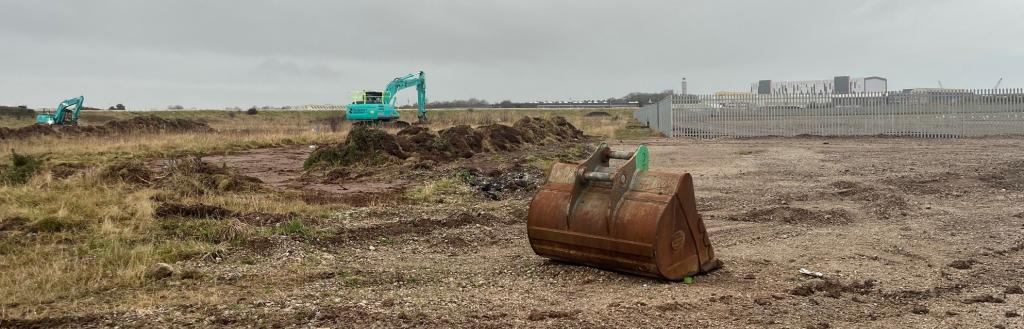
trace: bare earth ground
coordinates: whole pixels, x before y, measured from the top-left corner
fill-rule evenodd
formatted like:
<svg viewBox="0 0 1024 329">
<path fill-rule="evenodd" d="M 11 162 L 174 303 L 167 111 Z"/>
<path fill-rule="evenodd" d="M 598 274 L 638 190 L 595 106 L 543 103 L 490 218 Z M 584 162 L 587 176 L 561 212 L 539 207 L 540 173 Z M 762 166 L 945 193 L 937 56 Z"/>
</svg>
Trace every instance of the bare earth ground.
<svg viewBox="0 0 1024 329">
<path fill-rule="evenodd" d="M 699 205 L 723 268 L 686 285 L 549 261 L 534 255 L 527 242 L 524 218 L 530 194 L 494 201 L 483 198 L 464 200 L 442 195 L 435 200 L 359 206 L 319 221 L 318 229 L 326 233 L 315 238 L 273 237 L 175 265 L 201 274 L 164 281 L 141 292 L 116 292 L 25 310 L 14 307 L 5 312 L 18 315 L 0 326 L 243 327 L 750 327 L 827 328 L 904 327 L 949 328 L 1024 327 L 1024 297 L 1019 288 L 1024 282 L 1024 145 L 1020 139 L 938 140 L 894 139 L 771 138 L 715 141 L 650 140 L 653 170 L 694 173 Z M 325 193 L 346 193 L 329 187 L 303 186 L 298 179 L 304 148 L 258 150 L 205 159 L 214 163 L 225 163 L 280 189 L 311 189 Z M 800 267 L 825 273 L 827 280 L 799 275 Z M 615 142 L 612 147 L 633 148 L 637 142 Z M 402 179 L 421 177 L 410 171 Z"/>
</svg>

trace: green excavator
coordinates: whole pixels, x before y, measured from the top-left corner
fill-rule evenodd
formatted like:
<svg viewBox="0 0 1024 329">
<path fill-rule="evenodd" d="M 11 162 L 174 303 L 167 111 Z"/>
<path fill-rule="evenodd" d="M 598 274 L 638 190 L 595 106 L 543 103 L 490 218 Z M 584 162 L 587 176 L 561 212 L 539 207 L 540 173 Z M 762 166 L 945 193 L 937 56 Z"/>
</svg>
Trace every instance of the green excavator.
<svg viewBox="0 0 1024 329">
<path fill-rule="evenodd" d="M 80 97 L 65 100 L 59 104 L 53 114 L 39 114 L 36 119 L 36 124 L 45 125 L 74 126 L 78 125 L 78 118 L 84 102 L 84 96 L 78 96 Z"/>
<path fill-rule="evenodd" d="M 361 91 L 356 93 L 353 98 L 353 102 L 346 107 L 346 120 L 369 122 L 387 122 L 399 119 L 399 114 L 394 105 L 397 91 L 416 86 L 418 107 L 417 117 L 421 123 L 427 120 L 425 107 L 426 99 L 425 74 L 421 71 L 417 74 L 410 74 L 394 79 L 385 87 L 384 91 Z"/>
</svg>

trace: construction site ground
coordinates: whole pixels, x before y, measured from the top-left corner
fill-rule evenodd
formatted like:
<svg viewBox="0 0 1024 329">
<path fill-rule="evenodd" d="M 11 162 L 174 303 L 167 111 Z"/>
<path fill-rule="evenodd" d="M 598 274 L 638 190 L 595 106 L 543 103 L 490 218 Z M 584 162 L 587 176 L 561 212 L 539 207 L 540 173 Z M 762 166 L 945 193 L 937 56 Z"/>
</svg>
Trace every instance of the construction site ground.
<svg viewBox="0 0 1024 329">
<path fill-rule="evenodd" d="M 966 139 L 838 138 L 807 137 L 710 140 L 675 139 L 609 140 L 613 149 L 631 149 L 644 142 L 650 146 L 652 170 L 692 173 L 697 199 L 722 269 L 696 277 L 692 284 L 665 281 L 551 261 L 534 255 L 527 240 L 525 216 L 533 190 L 516 191 L 493 199 L 468 186 L 418 199 L 409 192 L 460 168 L 473 167 L 486 171 L 520 170 L 525 180 L 535 185 L 543 181 L 543 170 L 529 168 L 531 152 L 561 152 L 566 145 L 536 146 L 498 156 L 478 155 L 473 158 L 430 167 L 399 167 L 389 174 L 326 184 L 323 178 L 303 177 L 301 166 L 311 149 L 307 145 L 257 149 L 203 158 L 257 178 L 273 189 L 319 196 L 326 202 L 352 202 L 352 207 L 308 224 L 317 234 L 261 238 L 174 264 L 179 274 L 138 289 L 109 291 L 40 305 L 5 305 L 6 326 L 20 327 L 414 327 L 536 327 L 839 328 L 906 327 L 949 328 L 1024 328 L 1024 293 L 1024 142 L 1013 138 Z M 352 201 L 351 190 L 383 197 Z M 800 268 L 824 274 L 824 279 L 801 274 Z"/>
</svg>

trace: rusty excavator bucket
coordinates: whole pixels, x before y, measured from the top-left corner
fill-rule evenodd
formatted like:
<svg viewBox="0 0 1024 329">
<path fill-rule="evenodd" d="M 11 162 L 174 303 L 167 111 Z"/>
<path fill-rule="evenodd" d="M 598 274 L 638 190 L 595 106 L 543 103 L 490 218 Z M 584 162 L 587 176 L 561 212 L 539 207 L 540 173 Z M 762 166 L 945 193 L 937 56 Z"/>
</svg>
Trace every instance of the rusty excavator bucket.
<svg viewBox="0 0 1024 329">
<path fill-rule="evenodd" d="M 641 145 L 635 152 L 613 151 L 602 143 L 588 160 L 580 164 L 557 163 L 553 166 L 547 181 L 532 200 L 527 218 L 528 234 L 531 246 L 538 255 L 557 260 L 672 280 L 678 280 L 718 268 L 722 264 L 716 259 L 702 219 L 697 211 L 691 174 L 648 172 L 649 154 L 646 145 Z M 616 171 L 610 168 L 609 159 L 629 160 Z"/>
</svg>

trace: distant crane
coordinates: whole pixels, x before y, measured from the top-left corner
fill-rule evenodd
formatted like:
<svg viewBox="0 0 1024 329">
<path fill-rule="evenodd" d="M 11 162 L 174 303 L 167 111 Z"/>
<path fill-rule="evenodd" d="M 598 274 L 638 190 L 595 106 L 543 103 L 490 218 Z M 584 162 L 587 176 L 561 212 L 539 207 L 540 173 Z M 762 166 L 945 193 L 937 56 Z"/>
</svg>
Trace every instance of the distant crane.
<svg viewBox="0 0 1024 329">
<path fill-rule="evenodd" d="M 999 89 L 1000 86 L 1003 81 L 1003 77 L 1000 77 L 1000 78 L 993 89 Z"/>
<path fill-rule="evenodd" d="M 938 84 L 940 88 L 940 89 L 944 89 L 943 85 L 940 79 L 938 82 Z"/>
</svg>

